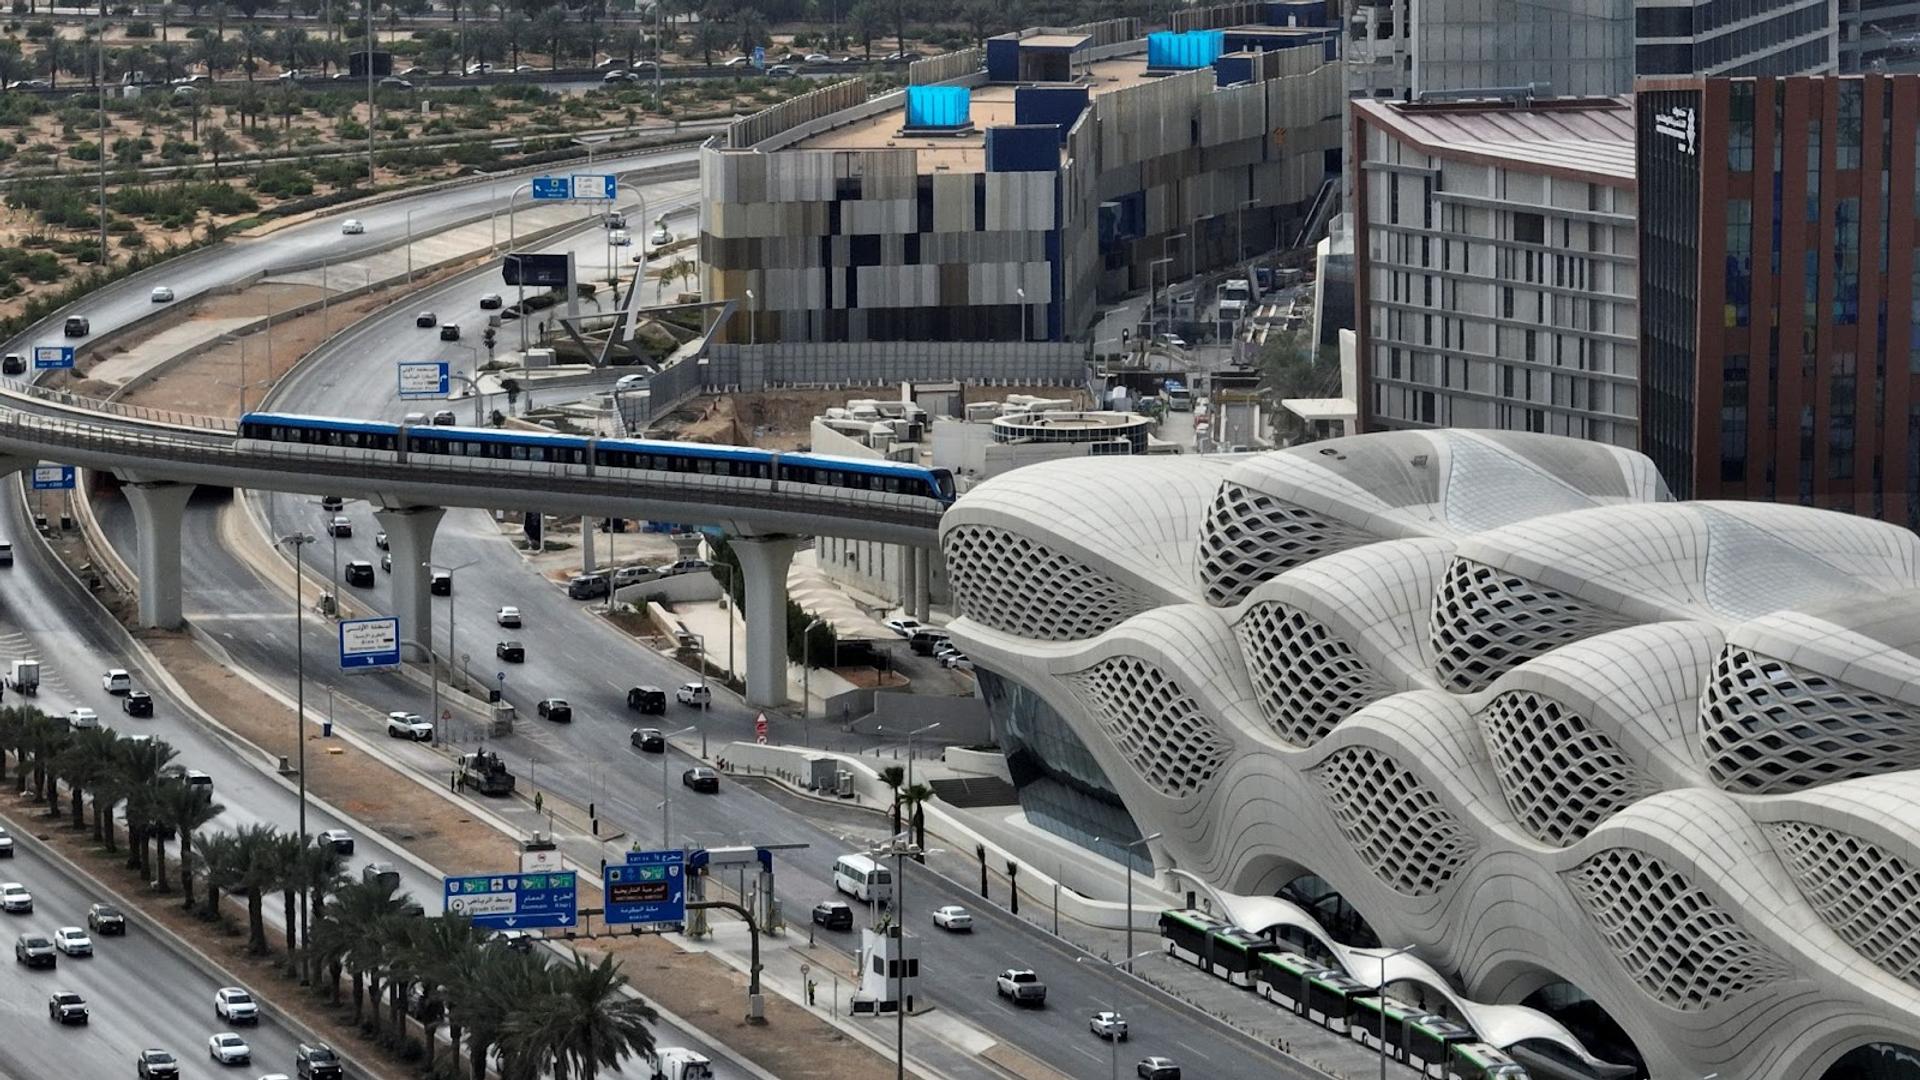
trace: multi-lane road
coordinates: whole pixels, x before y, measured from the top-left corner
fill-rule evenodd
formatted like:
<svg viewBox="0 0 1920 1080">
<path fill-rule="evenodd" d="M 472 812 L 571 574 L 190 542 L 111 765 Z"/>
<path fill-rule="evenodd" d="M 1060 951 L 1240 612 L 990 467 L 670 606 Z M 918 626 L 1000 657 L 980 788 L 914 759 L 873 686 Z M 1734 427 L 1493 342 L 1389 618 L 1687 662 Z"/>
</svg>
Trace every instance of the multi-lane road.
<svg viewBox="0 0 1920 1080">
<path fill-rule="evenodd" d="M 625 708 L 625 691 L 636 683 L 673 686 L 688 672 L 615 630 L 528 567 L 483 511 L 450 510 L 435 539 L 434 563 L 458 569 L 452 598 L 434 598 L 435 640 L 445 643 L 450 606 L 458 617 L 454 652 L 473 656 L 469 668 L 484 678 L 500 667 L 507 671 L 506 695 L 522 716 L 513 737 L 489 741 L 523 775 L 536 774 L 540 787 L 583 805 L 593 801 L 607 820 L 649 841 L 660 834 L 663 772 L 659 758 L 632 750 L 627 735 L 642 719 Z M 1137 1023 L 1128 1060 L 1160 1052 L 1215 1077 L 1291 1075 L 1297 1067 L 1207 1016 L 1076 959 L 1084 955 L 976 898 L 961 885 L 918 868 L 909 873 L 910 926 L 921 935 L 929 999 L 1069 1075 L 1095 1075 L 1107 1066 L 1105 1048 L 1085 1030 L 1087 1014 L 1107 1006 L 1159 1021 Z M 476 312 L 479 295 L 500 289 L 498 278 L 485 273 L 442 285 L 352 330 L 281 383 L 267 405 L 283 411 L 395 419 L 418 404 L 376 399 L 362 388 L 391 386 L 396 361 L 437 357 L 434 332 L 413 326 L 415 308 L 453 318 Z M 222 640 L 237 663 L 290 690 L 294 674 L 291 618 L 258 619 L 253 612 L 282 610 L 287 582 L 266 582 L 224 545 L 218 516 L 237 509 L 214 497 L 190 507 L 184 541 L 187 616 Z M 680 788 L 679 772 L 696 762 L 675 752 L 665 770 L 665 797 L 673 798 L 671 844 L 805 844 L 776 861 L 776 889 L 790 920 L 804 922 L 813 903 L 833 895 L 830 865 L 848 846 L 837 836 L 744 787 L 724 782 L 719 795 L 697 796 Z M 392 708 L 428 713 L 430 695 L 415 681 L 399 675 L 341 677 L 326 664 L 308 664 L 309 695 L 326 686 L 372 707 L 346 722 L 378 738 L 372 715 Z M 323 528 L 330 515 L 307 496 L 259 494 L 274 532 L 303 530 L 324 538 L 309 551 L 309 572 L 329 575 L 333 556 Z M 670 730 L 695 725 L 714 742 L 751 738 L 755 711 L 723 694 L 709 711 L 670 706 L 669 715 L 644 721 Z M 996 998 L 992 978 L 1006 966 L 1037 966 L 1052 988 L 1047 1011 L 1017 1011 Z M 349 502 L 354 535 L 339 541 L 339 561 L 379 561 L 371 506 Z M 949 902 L 976 910 L 980 929 L 968 939 L 934 930 L 926 913 Z M 373 588 L 335 587 L 363 609 L 390 610 L 390 576 L 377 573 Z M 101 523 L 118 546 L 133 543 L 131 518 L 122 503 L 102 503 Z M 548 695 L 567 697 L 575 710 L 572 724 L 548 725 L 534 717 L 534 703 Z M 436 776 L 444 761 L 424 748 L 395 744 L 395 758 Z M 331 656 L 331 629 L 322 620 L 306 619 L 307 656 Z M 492 645 L 509 636 L 526 644 L 525 664 L 495 665 Z M 496 627 L 493 613 L 508 603 L 520 608 L 525 626 L 511 632 Z M 602 241 L 590 234 L 555 243 L 591 253 Z"/>
</svg>

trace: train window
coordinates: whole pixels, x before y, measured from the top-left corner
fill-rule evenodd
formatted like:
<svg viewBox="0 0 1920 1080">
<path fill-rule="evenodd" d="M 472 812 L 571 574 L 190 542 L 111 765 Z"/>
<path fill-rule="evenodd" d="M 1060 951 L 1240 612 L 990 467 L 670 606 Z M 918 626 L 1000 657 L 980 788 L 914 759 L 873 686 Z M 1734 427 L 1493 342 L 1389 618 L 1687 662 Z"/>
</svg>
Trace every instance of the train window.
<svg viewBox="0 0 1920 1080">
<path fill-rule="evenodd" d="M 706 475 L 712 475 L 714 471 L 713 462 L 709 459 L 702 458 L 695 461 L 695 470 L 701 474 Z"/>
</svg>

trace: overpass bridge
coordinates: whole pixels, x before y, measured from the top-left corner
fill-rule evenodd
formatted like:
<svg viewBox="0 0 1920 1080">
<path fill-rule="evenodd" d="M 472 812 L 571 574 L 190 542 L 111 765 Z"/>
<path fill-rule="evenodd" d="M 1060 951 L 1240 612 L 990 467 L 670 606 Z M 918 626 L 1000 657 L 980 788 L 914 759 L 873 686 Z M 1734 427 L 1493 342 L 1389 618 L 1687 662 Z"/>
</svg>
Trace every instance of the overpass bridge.
<svg viewBox="0 0 1920 1080">
<path fill-rule="evenodd" d="M 515 508 L 553 514 L 677 521 L 716 526 L 728 533 L 741 564 L 746 598 L 748 703 L 763 707 L 786 703 L 787 570 L 803 536 L 830 535 L 904 545 L 914 551 L 916 607 L 922 607 L 943 505 L 931 498 L 758 479 L 409 453 L 404 461 L 380 451 L 242 439 L 236 423 L 220 418 L 143 409 L 0 378 L 0 477 L 28 469 L 45 459 L 109 473 L 121 479 L 138 527 L 139 621 L 145 627 L 174 628 L 181 623 L 180 529 L 186 504 L 196 485 L 361 498 L 375 505 L 392 550 L 393 596 L 404 635 L 428 623 L 432 539 L 446 507 Z"/>
</svg>

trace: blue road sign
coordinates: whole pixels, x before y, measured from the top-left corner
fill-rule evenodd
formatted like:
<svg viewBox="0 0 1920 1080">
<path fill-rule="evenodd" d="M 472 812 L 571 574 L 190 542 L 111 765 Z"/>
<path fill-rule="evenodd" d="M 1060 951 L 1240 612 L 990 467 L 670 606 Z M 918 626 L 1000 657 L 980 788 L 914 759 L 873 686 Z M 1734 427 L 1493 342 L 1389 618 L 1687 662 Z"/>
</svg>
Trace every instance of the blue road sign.
<svg viewBox="0 0 1920 1080">
<path fill-rule="evenodd" d="M 446 398 L 450 392 L 449 363 L 445 361 L 407 362 L 397 363 L 399 396 L 403 399 L 426 398 Z"/>
<path fill-rule="evenodd" d="M 75 488 L 75 467 L 68 465 L 47 465 L 34 467 L 32 477 L 32 489 L 37 490 L 70 490 Z"/>
<path fill-rule="evenodd" d="M 574 197 L 578 199 L 611 201 L 617 197 L 618 188 L 616 176 L 609 174 L 576 174 L 571 177 Z"/>
<path fill-rule="evenodd" d="M 444 886 L 444 911 L 448 914 L 469 916 L 476 926 L 491 929 L 527 929 L 571 926 L 575 923 L 577 876 L 573 871 L 447 877 Z"/>
<path fill-rule="evenodd" d="M 751 64 L 754 68 L 764 70 L 767 66 L 764 46 L 756 46 L 753 51 Z"/>
<path fill-rule="evenodd" d="M 606 865 L 603 883 L 604 921 L 609 925 L 684 923 L 686 909 L 684 864 L 685 854 L 679 850 L 628 852 L 625 864 Z"/>
<path fill-rule="evenodd" d="M 75 349 L 71 346 L 58 345 L 54 346 L 35 346 L 33 350 L 34 367 L 38 370 L 67 369 L 74 367 L 75 359 Z"/>
<path fill-rule="evenodd" d="M 536 200 L 564 200 L 572 197 L 572 187 L 570 177 L 564 176 L 542 176 L 533 178 L 531 182 L 532 198 Z"/>
<path fill-rule="evenodd" d="M 400 648 L 399 618 L 389 616 L 346 620 L 339 622 L 339 658 L 341 670 L 348 671 L 398 667 L 401 659 Z"/>
</svg>

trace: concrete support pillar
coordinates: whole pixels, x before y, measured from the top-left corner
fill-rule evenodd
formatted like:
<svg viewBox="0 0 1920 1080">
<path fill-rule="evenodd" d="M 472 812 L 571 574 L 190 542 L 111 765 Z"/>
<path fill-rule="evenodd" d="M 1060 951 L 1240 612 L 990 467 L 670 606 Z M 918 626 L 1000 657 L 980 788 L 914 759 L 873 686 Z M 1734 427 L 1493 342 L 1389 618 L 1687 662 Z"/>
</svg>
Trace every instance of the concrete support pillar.
<svg viewBox="0 0 1920 1080">
<path fill-rule="evenodd" d="M 802 544 L 798 538 L 783 536 L 733 538 L 730 543 L 741 567 L 745 597 L 746 681 L 746 702 L 755 707 L 778 707 L 787 703 L 787 580 L 791 559 Z"/>
<path fill-rule="evenodd" d="M 419 644 L 404 651 L 414 660 L 429 660 L 425 646 L 432 642 L 431 572 L 425 564 L 431 561 L 434 535 L 446 511 L 438 507 L 398 507 L 375 510 L 375 519 L 387 534 L 388 550 L 391 560 L 391 591 L 394 614 L 399 617 L 401 639 Z"/>
<path fill-rule="evenodd" d="M 181 542 L 183 513 L 195 485 L 170 482 L 127 482 L 124 491 L 134 515 L 137 537 L 137 556 L 135 570 L 139 582 L 138 617 L 141 628 L 177 629 L 182 621 Z"/>
<path fill-rule="evenodd" d="M 580 528 L 582 560 L 581 574 L 593 574 L 596 570 L 595 537 L 599 521 L 600 520 L 586 515 L 582 515 Z"/>
<path fill-rule="evenodd" d="M 913 578 L 915 586 L 912 598 L 912 617 L 924 624 L 930 620 L 930 604 L 932 569 L 932 553 L 930 549 L 916 546 L 912 551 L 914 570 Z"/>
<path fill-rule="evenodd" d="M 901 585 L 899 599 L 899 606 L 908 617 L 913 617 L 913 604 L 917 589 L 916 574 L 919 567 L 918 561 L 915 557 L 915 551 L 910 545 L 899 545 L 894 549 L 899 563 Z"/>
</svg>

